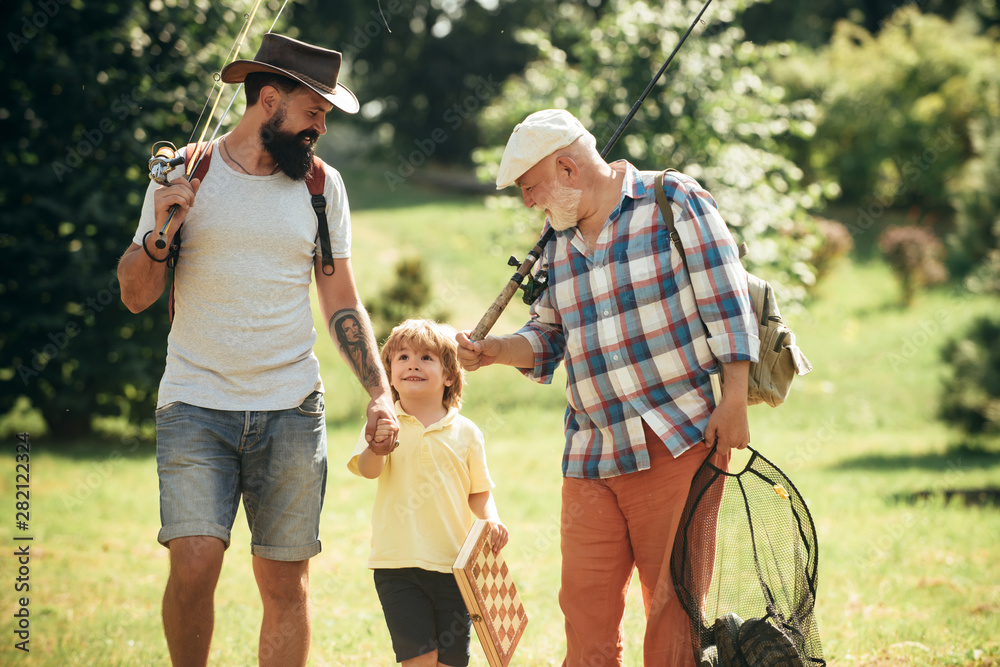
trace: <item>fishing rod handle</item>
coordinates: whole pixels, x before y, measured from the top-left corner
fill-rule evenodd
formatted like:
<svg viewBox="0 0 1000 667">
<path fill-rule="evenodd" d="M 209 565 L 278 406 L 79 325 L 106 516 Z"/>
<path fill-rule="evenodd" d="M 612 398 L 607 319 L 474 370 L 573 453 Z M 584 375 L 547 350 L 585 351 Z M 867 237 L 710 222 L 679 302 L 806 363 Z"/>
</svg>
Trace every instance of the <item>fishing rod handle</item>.
<svg viewBox="0 0 1000 667">
<path fill-rule="evenodd" d="M 484 339 L 498 319 L 544 250 L 545 246 L 554 234 L 554 229 L 550 226 L 529 253 L 521 264 L 518 269 L 473 330 L 470 336 L 470 340 L 477 341 Z"/>
<path fill-rule="evenodd" d="M 157 238 L 154 243 L 155 247 L 159 249 L 163 249 L 167 246 L 166 235 L 173 217 L 176 212 L 179 208 L 179 204 L 173 204 L 169 210 L 168 216 L 164 224 L 160 230 Z"/>
<path fill-rule="evenodd" d="M 516 292 L 520 285 L 520 279 L 523 280 L 523 277 L 516 273 L 507 284 L 499 295 L 490 306 L 470 335 L 470 340 L 474 341 L 479 341 L 483 340 L 492 328 Z"/>
</svg>

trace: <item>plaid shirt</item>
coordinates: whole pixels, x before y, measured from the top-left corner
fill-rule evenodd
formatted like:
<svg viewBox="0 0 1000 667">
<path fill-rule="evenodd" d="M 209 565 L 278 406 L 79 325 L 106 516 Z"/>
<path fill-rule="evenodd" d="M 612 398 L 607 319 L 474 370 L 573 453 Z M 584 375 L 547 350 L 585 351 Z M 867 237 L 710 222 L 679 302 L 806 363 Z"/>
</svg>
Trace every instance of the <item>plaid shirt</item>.
<svg viewBox="0 0 1000 667">
<path fill-rule="evenodd" d="M 718 362 L 756 361 L 759 344 L 756 323 L 738 250 L 713 198 L 693 178 L 671 171 L 663 182 L 686 253 L 690 275 L 685 271 L 660 215 L 654 191 L 657 172 L 640 172 L 627 162 L 619 162 L 626 169 L 620 203 L 604 225 L 592 255 L 575 227 L 556 233 L 541 258 L 541 267 L 549 269 L 549 287 L 532 306 L 530 321 L 517 333 L 530 340 L 534 353 L 534 367 L 521 372 L 539 383 L 550 383 L 556 368 L 565 356 L 567 373 L 566 445 L 563 460 L 563 476 L 579 478 L 605 478 L 646 469 L 650 466 L 642 424 L 644 420 L 676 457 L 700 441 L 713 407 L 709 373 L 718 369 Z"/>
</svg>

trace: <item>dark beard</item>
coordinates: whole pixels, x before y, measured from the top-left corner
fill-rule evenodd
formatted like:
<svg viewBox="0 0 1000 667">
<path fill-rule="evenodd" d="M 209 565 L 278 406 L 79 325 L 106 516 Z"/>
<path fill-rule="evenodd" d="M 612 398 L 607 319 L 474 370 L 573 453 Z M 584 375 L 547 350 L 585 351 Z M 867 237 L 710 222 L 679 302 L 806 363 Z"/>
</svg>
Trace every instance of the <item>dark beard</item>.
<svg viewBox="0 0 1000 667">
<path fill-rule="evenodd" d="M 315 130 L 308 130 L 297 133 L 286 132 L 281 129 L 285 116 L 284 111 L 280 109 L 269 123 L 262 126 L 260 130 L 260 138 L 265 149 L 275 161 L 279 169 L 293 180 L 298 181 L 305 180 L 311 169 L 315 143 L 320 136 Z M 303 143 L 307 138 L 309 143 Z"/>
</svg>

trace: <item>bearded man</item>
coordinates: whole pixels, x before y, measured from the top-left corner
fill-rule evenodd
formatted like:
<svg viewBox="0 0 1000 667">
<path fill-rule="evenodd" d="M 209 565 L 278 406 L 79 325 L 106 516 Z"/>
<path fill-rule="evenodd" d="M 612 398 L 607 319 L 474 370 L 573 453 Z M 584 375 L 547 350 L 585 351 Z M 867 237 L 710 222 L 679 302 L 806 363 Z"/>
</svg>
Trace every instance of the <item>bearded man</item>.
<svg viewBox="0 0 1000 667">
<path fill-rule="evenodd" d="M 688 271 L 672 243 L 656 198 L 658 172 L 641 172 L 626 161 L 607 163 L 597 150 L 594 136 L 566 110 L 544 110 L 530 115 L 513 130 L 500 164 L 496 187 L 519 186 L 526 206 L 543 208 L 555 233 L 539 261 L 548 272 L 548 288 L 531 306 L 529 322 L 514 334 L 471 341 L 465 333 L 458 334 L 461 363 L 469 372 L 491 364 L 510 365 L 535 382 L 550 383 L 558 365 L 565 359 L 568 403 L 565 418 L 561 528 L 562 575 L 559 601 L 565 618 L 567 667 L 623 664 L 622 620 L 632 571 L 638 570 L 646 614 L 643 661 L 647 666 L 694 667 L 688 620 L 674 593 L 669 565 L 672 544 L 693 476 L 715 445 L 723 467 L 731 449 L 748 446 L 747 393 L 748 370 L 758 351 L 757 328 L 737 248 L 710 194 L 689 176 L 669 171 L 662 186 L 684 241 Z M 720 366 L 726 392 L 717 405 L 711 392 L 711 376 Z"/>
<path fill-rule="evenodd" d="M 170 550 L 170 570 L 163 601 L 163 625 L 174 665 L 206 665 L 214 624 L 214 592 L 241 496 L 250 530 L 253 569 L 264 607 L 258 654 L 261 665 L 306 665 L 311 633 L 308 596 L 308 560 L 320 552 L 319 525 L 326 484 L 327 464 L 324 388 L 313 347 L 316 337 L 310 305 L 311 273 L 315 274 L 320 305 L 331 336 L 340 348 L 340 322 L 350 319 L 357 328 L 350 355 L 342 353 L 370 397 L 366 435 L 374 452 L 387 455 L 395 442 L 396 419 L 388 381 L 381 365 L 371 323 L 356 291 L 350 260 L 350 214 L 343 180 L 335 168 L 322 164 L 332 272 L 323 268 L 319 222 L 305 180 L 312 170 L 314 145 L 326 131 L 325 116 L 334 108 L 356 114 L 360 105 L 352 92 L 338 82 L 342 54 L 268 33 L 253 61 L 237 60 L 222 70 L 223 82 L 245 84 L 247 108 L 234 130 L 211 145 L 212 162 L 203 179 L 176 180 L 169 186 L 149 185 L 133 242 L 122 258 L 118 270 L 124 305 L 137 314 L 159 299 L 167 284 L 169 248 L 157 249 L 151 237 L 177 206 L 172 225 L 182 226 L 183 240 L 174 277 L 175 309 L 156 411 L 161 524 L 158 541 Z M 392 425 L 387 438 L 375 439 L 374 425 L 382 418 Z"/>
</svg>

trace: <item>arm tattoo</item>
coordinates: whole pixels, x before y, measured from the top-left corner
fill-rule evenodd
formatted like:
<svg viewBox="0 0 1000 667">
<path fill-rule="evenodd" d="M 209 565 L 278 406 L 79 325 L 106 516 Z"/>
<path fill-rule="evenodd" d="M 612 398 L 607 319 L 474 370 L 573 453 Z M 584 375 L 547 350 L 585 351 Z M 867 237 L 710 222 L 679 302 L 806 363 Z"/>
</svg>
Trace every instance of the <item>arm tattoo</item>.
<svg viewBox="0 0 1000 667">
<path fill-rule="evenodd" d="M 377 354 L 377 350 L 373 334 L 367 326 L 367 319 L 354 309 L 343 309 L 334 314 L 330 319 L 329 328 L 332 337 L 336 341 L 341 354 L 366 390 L 378 387 L 381 383 L 382 373 Z"/>
</svg>

